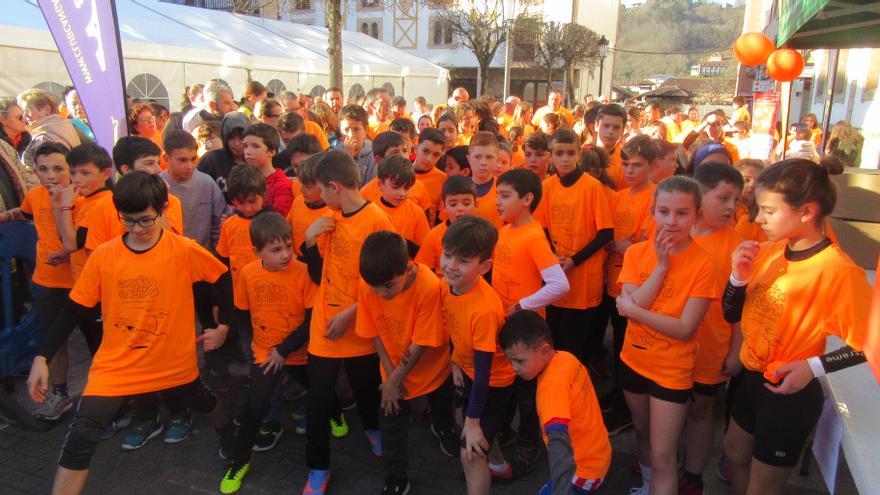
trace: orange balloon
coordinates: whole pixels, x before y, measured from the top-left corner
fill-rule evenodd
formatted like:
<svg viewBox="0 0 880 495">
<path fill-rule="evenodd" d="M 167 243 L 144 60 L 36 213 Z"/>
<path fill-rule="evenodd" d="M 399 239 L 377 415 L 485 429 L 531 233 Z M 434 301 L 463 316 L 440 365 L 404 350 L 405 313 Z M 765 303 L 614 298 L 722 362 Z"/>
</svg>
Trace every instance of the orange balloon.
<svg viewBox="0 0 880 495">
<path fill-rule="evenodd" d="M 733 52 L 737 61 L 746 66 L 758 66 L 764 64 L 769 56 L 775 50 L 775 45 L 771 39 L 762 33 L 751 32 L 744 34 L 737 38 L 733 44 Z"/>
<path fill-rule="evenodd" d="M 803 57 L 798 51 L 787 48 L 783 48 L 773 52 L 766 61 L 766 73 L 773 79 L 780 82 L 789 82 L 794 80 L 802 73 L 805 63 Z"/>
</svg>

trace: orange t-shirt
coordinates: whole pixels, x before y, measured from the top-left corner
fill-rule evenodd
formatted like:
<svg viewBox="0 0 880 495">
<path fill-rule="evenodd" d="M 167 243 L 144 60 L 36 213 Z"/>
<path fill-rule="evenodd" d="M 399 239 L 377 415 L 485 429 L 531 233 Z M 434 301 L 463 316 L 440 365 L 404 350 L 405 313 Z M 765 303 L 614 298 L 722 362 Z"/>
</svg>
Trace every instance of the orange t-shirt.
<svg viewBox="0 0 880 495">
<path fill-rule="evenodd" d="M 252 348 L 256 363 L 264 362 L 273 348 L 282 343 L 304 321 L 306 309 L 311 308 L 317 288 L 309 276 L 307 266 L 294 258 L 285 269 L 274 272 L 264 269 L 260 260 L 251 261 L 239 271 L 238 283 L 234 287 L 234 303 L 237 308 L 250 312 L 253 331 Z M 305 365 L 307 361 L 307 346 L 303 345 L 299 350 L 290 353 L 284 361 L 284 365 Z"/>
<path fill-rule="evenodd" d="M 622 146 L 619 145 L 615 147 L 614 151 L 609 151 L 609 163 L 606 171 L 609 177 L 613 180 L 616 185 L 616 190 L 620 191 L 628 187 L 626 180 L 623 173 L 621 152 Z"/>
<path fill-rule="evenodd" d="M 408 198 L 413 201 L 424 211 L 429 210 L 432 206 L 430 195 L 426 186 L 417 178 L 415 182 L 410 190 Z M 367 200 L 378 204 L 382 196 L 381 192 L 378 185 L 378 178 L 374 177 L 361 188 L 360 192 L 362 197 Z"/>
<path fill-rule="evenodd" d="M 83 224 L 88 230 L 85 247 L 89 250 L 94 250 L 102 244 L 123 234 L 126 230 L 119 217 L 119 213 L 113 202 L 113 195 L 109 194 L 101 199 L 90 212 Z M 183 217 L 181 201 L 175 195 L 168 193 L 168 205 L 163 215 L 175 234 L 182 235 L 183 231 Z"/>
<path fill-rule="evenodd" d="M 428 209 L 429 220 L 429 225 L 433 225 L 436 221 L 438 212 L 442 199 L 442 187 L 447 178 L 447 174 L 433 166 L 430 170 L 423 172 L 416 170 L 415 172 L 418 181 L 424 184 L 427 191 L 429 201 L 431 206 Z"/>
<path fill-rule="evenodd" d="M 871 292 L 864 270 L 856 265 L 837 245 L 831 245 L 806 260 L 789 262 L 784 255 L 787 240 L 771 243 L 763 243 L 749 278 L 741 324 L 744 339 L 740 354 L 744 367 L 754 371 L 763 372 L 768 380 L 775 381 L 774 373 L 781 365 L 824 354 L 827 336 L 836 335 L 857 351 L 862 350 L 866 334 Z"/>
<path fill-rule="evenodd" d="M 218 241 L 215 249 L 218 255 L 229 260 L 233 287 L 237 285 L 241 270 L 247 265 L 258 258 L 253 249 L 249 231 L 250 223 L 261 212 L 251 217 L 247 218 L 238 214 L 231 215 L 222 224 Z"/>
<path fill-rule="evenodd" d="M 525 159 L 524 150 L 520 147 L 519 149 L 511 153 L 511 169 L 525 168 Z"/>
<path fill-rule="evenodd" d="M 531 220 L 526 224 L 516 228 L 509 224 L 500 229 L 498 239 L 493 257 L 492 286 L 498 294 L 505 309 L 513 306 L 524 298 L 540 290 L 543 285 L 541 271 L 558 263 L 558 259 L 551 249 L 541 226 L 537 221 Z M 538 311 L 543 314 L 543 307 Z"/>
<path fill-rule="evenodd" d="M 311 206 L 307 204 L 302 196 L 297 196 L 294 200 L 290 211 L 287 216 L 287 220 L 291 227 L 292 231 L 292 246 L 295 254 L 299 257 L 303 256 L 301 247 L 305 240 L 305 234 L 308 229 L 317 218 L 324 216 L 332 216 L 332 211 L 325 205 L 318 207 Z"/>
<path fill-rule="evenodd" d="M 880 384 L 880 280 L 875 280 L 868 323 L 867 337 L 864 349 L 868 363 L 870 366 L 876 379 Z M 880 273 L 880 260 L 878 260 L 878 266 L 876 271 Z"/>
<path fill-rule="evenodd" d="M 535 217 L 548 230 L 557 255 L 570 257 L 582 249 L 597 236 L 598 231 L 614 227 L 607 196 L 600 182 L 585 173 L 571 186 L 564 188 L 558 176 L 551 176 L 543 181 L 543 195 Z M 566 295 L 555 302 L 554 306 L 575 309 L 588 309 L 599 305 L 602 299 L 606 250 L 600 249 L 597 253 L 567 273 L 570 289 Z"/>
<path fill-rule="evenodd" d="M 370 119 L 368 127 L 368 136 L 371 140 L 375 139 L 377 135 L 390 130 L 390 122 L 381 123 L 371 120 Z"/>
<path fill-rule="evenodd" d="M 716 262 L 722 278 L 716 300 L 711 301 L 703 321 L 697 331 L 696 337 L 698 349 L 694 367 L 694 382 L 709 385 L 725 382 L 728 378 L 722 372 L 724 360 L 729 350 L 732 330 L 731 326 L 724 318 L 721 300 L 725 286 L 724 280 L 731 273 L 732 265 L 731 256 L 736 247 L 743 241 L 742 237 L 731 228 L 727 227 L 718 230 L 707 236 L 693 236 L 694 242 L 705 250 Z"/>
<path fill-rule="evenodd" d="M 320 145 L 322 150 L 327 150 L 329 147 L 329 143 L 326 137 L 326 134 L 321 126 L 317 123 L 310 120 L 304 120 L 304 131 L 306 134 L 314 136 L 318 141 Z"/>
<path fill-rule="evenodd" d="M 631 189 L 627 188 L 613 193 L 610 199 L 610 206 L 614 227 L 614 240 L 628 240 L 634 243 L 647 239 L 652 235 L 654 228 L 652 209 L 654 193 L 656 186 L 650 182 L 643 190 L 631 195 Z M 620 295 L 620 288 L 617 282 L 623 262 L 623 255 L 609 250 L 607 265 L 606 291 L 609 296 L 616 297 Z"/>
<path fill-rule="evenodd" d="M 743 215 L 737 222 L 737 224 L 734 230 L 745 240 L 749 240 L 761 242 L 764 242 L 768 240 L 768 236 L 764 232 L 760 225 L 750 220 L 748 215 Z"/>
<path fill-rule="evenodd" d="M 358 306 L 355 330 L 358 335 L 366 339 L 380 338 L 392 364 L 396 368 L 407 354 L 412 343 L 426 348 L 420 359 L 402 381 L 407 392 L 405 399 L 409 400 L 432 392 L 443 384 L 451 372 L 450 363 L 449 337 L 442 324 L 440 299 L 440 282 L 427 266 L 417 264 L 418 270 L 414 284 L 390 300 L 381 299 L 363 280 L 359 284 Z M 388 377 L 385 367 L 380 364 L 380 371 L 384 382 Z"/>
<path fill-rule="evenodd" d="M 421 245 L 424 238 L 430 229 L 428 222 L 423 210 L 412 199 L 407 199 L 395 208 L 381 199 L 374 204 L 387 214 L 395 228 L 395 231 L 399 234 L 406 240 L 411 242 L 416 245 Z"/>
<path fill-rule="evenodd" d="M 448 228 L 448 222 L 444 222 L 432 228 L 424 237 L 414 261 L 423 264 L 433 270 L 436 275 L 441 276 L 441 272 L 439 263 L 442 252 L 442 239 Z"/>
<path fill-rule="evenodd" d="M 48 256 L 63 249 L 63 244 L 57 230 L 50 193 L 44 186 L 39 185 L 27 192 L 20 208 L 22 212 L 31 216 L 37 233 L 36 260 L 32 281 L 44 287 L 70 289 L 73 285 L 73 279 L 71 271 L 71 264 L 67 262 L 52 265 L 48 263 Z M 82 201 L 82 197 L 77 197 L 77 201 L 74 207 L 74 212 Z"/>
<path fill-rule="evenodd" d="M 545 444 L 548 440 L 546 429 L 555 425 L 566 425 L 573 452 L 573 458 L 576 465 L 575 476 L 585 479 L 603 479 L 611 466 L 612 449 L 593 385 L 586 369 L 575 356 L 565 351 L 556 351 L 555 355 L 537 378 L 536 405 Z"/>
<path fill-rule="evenodd" d="M 476 285 L 467 293 L 460 295 L 453 294 L 450 287 L 444 280 L 441 284 L 441 293 L 443 324 L 452 342 L 453 347 L 452 360 L 469 378 L 474 379 L 474 351 L 494 352 L 489 383 L 490 387 L 506 387 L 513 383 L 515 374 L 509 361 L 497 344 L 497 335 L 506 316 L 500 298 L 488 283 L 480 276 Z"/>
<path fill-rule="evenodd" d="M 75 302 L 90 308 L 101 302 L 103 323 L 103 339 L 90 367 L 88 380 L 83 396 L 127 396 L 168 389 L 191 382 L 199 376 L 192 283 L 201 281 L 214 283 L 227 268 L 210 253 L 192 240 L 163 230 L 159 242 L 146 252 L 136 253 L 125 245 L 123 236 L 118 236 L 98 247 L 90 256 L 69 297 Z"/>
<path fill-rule="evenodd" d="M 744 216 L 748 217 L 749 213 L 748 208 L 744 205 L 740 203 L 736 203 L 734 215 L 731 219 L 731 227 L 735 227 L 739 220 Z"/>
<path fill-rule="evenodd" d="M 75 234 L 81 227 L 88 228 L 87 221 L 90 216 L 90 212 L 100 203 L 106 198 L 109 198 L 112 206 L 112 191 L 105 189 L 101 189 L 82 199 L 82 201 L 77 203 L 73 212 L 73 225 Z M 89 256 L 88 240 L 87 238 L 85 247 L 77 250 L 70 254 L 70 263 L 72 278 L 75 283 L 83 269 Z"/>
<path fill-rule="evenodd" d="M 356 334 L 353 322 L 340 339 L 333 340 L 327 339 L 325 335 L 329 321 L 341 311 L 357 302 L 359 279 L 359 258 L 362 244 L 369 234 L 383 230 L 394 231 L 393 223 L 380 208 L 372 203 L 366 203 L 360 210 L 349 215 L 343 215 L 341 211 L 333 211 L 334 230 L 317 238 L 318 247 L 323 256 L 323 268 L 321 282 L 315 301 L 312 317 L 310 331 L 309 353 L 322 357 L 339 358 L 364 356 L 375 353 L 372 342 Z"/>
<path fill-rule="evenodd" d="M 629 318 L 621 358 L 632 370 L 666 388 L 679 390 L 692 389 L 694 366 L 697 349 L 697 337 L 684 341 L 670 337 L 634 319 Z M 721 275 L 714 258 L 695 242 L 691 242 L 685 250 L 670 257 L 670 268 L 666 275 L 656 298 L 650 308 L 651 312 L 679 318 L 689 298 L 716 299 L 723 288 Z M 657 264 L 654 242 L 650 240 L 635 244 L 627 250 L 619 280 L 620 285 L 627 283 L 639 286 L 650 276 Z"/>
<path fill-rule="evenodd" d="M 488 220 L 492 223 L 499 229 L 503 226 L 503 222 L 497 209 L 496 200 L 497 191 L 496 190 L 497 182 L 496 178 L 492 177 L 492 184 L 488 191 L 482 196 L 476 196 L 476 206 L 473 214 Z"/>
</svg>

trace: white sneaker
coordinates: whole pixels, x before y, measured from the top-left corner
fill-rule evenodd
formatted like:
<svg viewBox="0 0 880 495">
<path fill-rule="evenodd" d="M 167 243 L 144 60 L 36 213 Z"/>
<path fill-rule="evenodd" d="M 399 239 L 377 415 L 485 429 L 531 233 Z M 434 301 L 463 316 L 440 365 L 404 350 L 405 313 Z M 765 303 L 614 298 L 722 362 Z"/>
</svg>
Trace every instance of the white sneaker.
<svg viewBox="0 0 880 495">
<path fill-rule="evenodd" d="M 630 495 L 650 495 L 650 486 L 646 485 L 644 485 L 639 487 L 633 488 L 630 489 Z"/>
<path fill-rule="evenodd" d="M 38 418 L 49 421 L 55 421 L 59 419 L 67 412 L 73 408 L 73 400 L 67 395 L 53 392 L 48 394 L 46 400 L 40 410 L 34 415 Z"/>
</svg>

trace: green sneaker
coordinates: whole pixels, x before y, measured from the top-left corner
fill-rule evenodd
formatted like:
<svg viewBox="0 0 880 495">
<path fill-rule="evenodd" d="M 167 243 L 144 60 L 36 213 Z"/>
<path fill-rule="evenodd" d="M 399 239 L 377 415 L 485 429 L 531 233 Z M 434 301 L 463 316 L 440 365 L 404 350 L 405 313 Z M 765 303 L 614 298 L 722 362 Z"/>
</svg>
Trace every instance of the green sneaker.
<svg viewBox="0 0 880 495">
<path fill-rule="evenodd" d="M 333 438 L 343 438 L 349 434 L 349 428 L 345 420 L 344 414 L 340 414 L 339 419 L 331 418 L 330 421 L 331 434 Z"/>
<path fill-rule="evenodd" d="M 136 450 L 142 447 L 151 439 L 157 436 L 163 431 L 164 427 L 158 417 L 154 420 L 148 420 L 137 424 L 132 431 L 125 436 L 122 443 L 121 448 L 125 450 Z"/>
<path fill-rule="evenodd" d="M 247 474 L 249 470 L 249 463 L 241 464 L 234 462 L 229 465 L 220 485 L 220 492 L 223 494 L 232 494 L 238 492 L 240 489 L 244 478 Z"/>
</svg>

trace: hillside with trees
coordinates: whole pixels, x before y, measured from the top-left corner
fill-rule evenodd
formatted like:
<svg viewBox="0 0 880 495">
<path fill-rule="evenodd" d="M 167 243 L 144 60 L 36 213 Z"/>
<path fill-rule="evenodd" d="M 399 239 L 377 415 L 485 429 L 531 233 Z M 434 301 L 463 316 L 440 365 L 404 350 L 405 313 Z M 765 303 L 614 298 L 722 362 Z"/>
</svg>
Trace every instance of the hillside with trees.
<svg viewBox="0 0 880 495">
<path fill-rule="evenodd" d="M 722 49 L 722 54 L 731 58 L 730 46 L 741 32 L 745 7 L 731 7 L 703 1 L 675 0 L 656 0 L 637 7 L 622 9 L 616 48 L 613 79 L 616 83 L 637 81 L 653 74 L 668 74 L 674 76 L 687 76 L 691 65 Z M 690 52 L 686 54 L 658 55 L 672 52 Z M 649 52 L 655 53 L 628 53 L 628 51 Z"/>
</svg>

